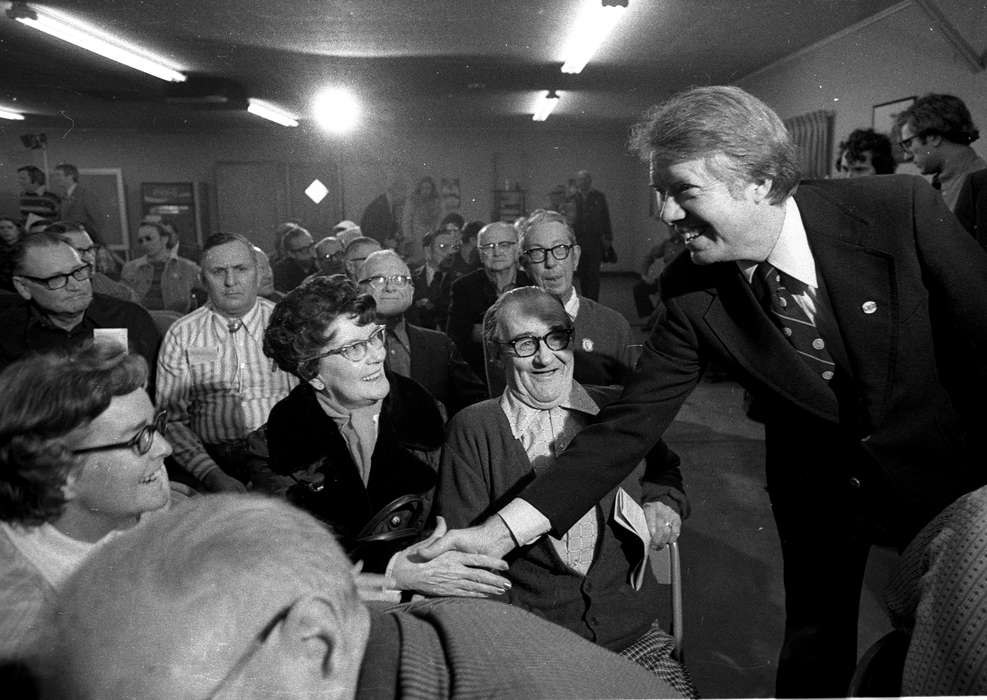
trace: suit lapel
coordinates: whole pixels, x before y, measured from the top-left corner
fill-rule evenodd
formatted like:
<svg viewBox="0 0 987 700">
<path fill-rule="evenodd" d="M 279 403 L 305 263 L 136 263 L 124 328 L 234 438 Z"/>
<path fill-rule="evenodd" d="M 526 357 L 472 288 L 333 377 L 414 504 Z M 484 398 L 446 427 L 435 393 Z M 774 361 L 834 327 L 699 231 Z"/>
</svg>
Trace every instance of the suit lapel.
<svg viewBox="0 0 987 700">
<path fill-rule="evenodd" d="M 838 420 L 838 408 L 835 394 L 800 358 L 785 338 L 760 307 L 743 275 L 734 263 L 724 264 L 716 286 L 717 292 L 706 311 L 704 319 L 710 329 L 739 363 L 752 375 L 792 402 L 823 419 L 834 421 Z"/>
</svg>

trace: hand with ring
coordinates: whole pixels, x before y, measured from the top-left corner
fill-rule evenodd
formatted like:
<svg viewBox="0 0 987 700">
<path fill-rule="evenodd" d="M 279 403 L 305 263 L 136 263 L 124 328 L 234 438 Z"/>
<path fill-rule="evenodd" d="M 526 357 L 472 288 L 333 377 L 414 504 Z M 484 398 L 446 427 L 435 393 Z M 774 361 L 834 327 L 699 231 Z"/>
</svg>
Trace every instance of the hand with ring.
<svg viewBox="0 0 987 700">
<path fill-rule="evenodd" d="M 658 501 L 643 503 L 643 508 L 651 536 L 651 548 L 659 549 L 668 544 L 677 540 L 681 531 L 681 516 L 671 507 Z"/>
</svg>

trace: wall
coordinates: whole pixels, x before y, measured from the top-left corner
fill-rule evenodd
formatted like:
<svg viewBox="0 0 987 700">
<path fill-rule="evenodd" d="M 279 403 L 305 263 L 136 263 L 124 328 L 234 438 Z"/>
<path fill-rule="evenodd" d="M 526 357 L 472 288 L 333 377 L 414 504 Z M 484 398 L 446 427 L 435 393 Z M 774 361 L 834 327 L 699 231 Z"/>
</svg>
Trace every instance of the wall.
<svg viewBox="0 0 987 700">
<path fill-rule="evenodd" d="M 131 229 L 139 218 L 139 187 L 144 181 L 192 181 L 208 183 L 214 192 L 214 168 L 218 161 L 280 161 L 303 162 L 336 161 L 342 173 L 345 217 L 358 221 L 364 207 L 385 188 L 386 173 L 392 169 L 403 174 L 412 188 L 421 175 L 459 177 L 462 195 L 461 214 L 470 219 L 490 220 L 494 185 L 509 177 L 527 191 L 528 210 L 544 205 L 550 187 L 565 182 L 581 167 L 592 171 L 595 186 L 605 192 L 610 203 L 619 260 L 614 269 L 636 269 L 658 227 L 647 218 L 648 196 L 646 168 L 625 150 L 626 131 L 618 128 L 610 132 L 563 131 L 529 123 L 512 130 L 432 130 L 403 134 L 363 133 L 344 139 L 331 139 L 309 130 L 280 128 L 184 134 L 113 130 L 107 131 L 75 129 L 62 134 L 47 128 L 49 166 L 65 160 L 81 167 L 118 167 L 123 170 Z M 5 126 L 0 131 L 0 212 L 16 211 L 16 167 L 33 162 L 41 167 L 41 152 L 24 150 L 18 136 L 35 130 Z M 217 224 L 215 201 L 210 204 L 213 227 Z M 257 243 L 270 248 L 270 240 Z"/>
<path fill-rule="evenodd" d="M 741 80 L 739 84 L 771 105 L 784 118 L 820 109 L 834 110 L 836 115 L 834 127 L 835 145 L 854 129 L 872 126 L 872 105 L 932 92 L 953 94 L 963 99 L 984 136 L 974 147 L 984 156 L 987 151 L 987 71 L 974 72 L 931 23 L 923 10 L 912 2 L 902 3 L 875 20 Z M 987 45 L 987 3 L 964 0 L 938 0 L 938 4 L 948 19 L 981 57 Z M 910 165 L 898 172 L 916 172 Z"/>
</svg>

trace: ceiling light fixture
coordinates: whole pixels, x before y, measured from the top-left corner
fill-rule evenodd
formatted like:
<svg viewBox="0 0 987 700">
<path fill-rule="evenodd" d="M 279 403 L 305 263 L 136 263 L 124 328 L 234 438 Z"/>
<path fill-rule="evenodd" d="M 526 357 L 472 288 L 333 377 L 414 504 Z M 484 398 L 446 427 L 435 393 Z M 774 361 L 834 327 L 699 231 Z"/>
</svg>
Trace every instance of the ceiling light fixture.
<svg viewBox="0 0 987 700">
<path fill-rule="evenodd" d="M 0 108 L 0 119 L 15 120 L 23 120 L 25 119 L 24 115 L 18 112 L 4 108 Z"/>
<path fill-rule="evenodd" d="M 555 108 L 558 103 L 560 98 L 555 90 L 548 90 L 539 94 L 535 107 L 532 119 L 540 122 L 545 121 Z"/>
<path fill-rule="evenodd" d="M 253 98 L 248 98 L 248 104 L 247 111 L 257 116 L 287 127 L 297 127 L 299 123 L 296 116 L 268 102 Z"/>
<path fill-rule="evenodd" d="M 564 62 L 561 69 L 563 73 L 576 74 L 580 73 L 618 22 L 627 6 L 627 0 L 584 0 L 576 21 L 569 33 L 564 56 Z"/>
<path fill-rule="evenodd" d="M 349 90 L 342 88 L 331 88 L 321 93 L 315 98 L 313 106 L 313 115 L 319 126 L 332 133 L 341 134 L 351 131 L 359 121 L 362 111 L 359 101 Z"/>
<path fill-rule="evenodd" d="M 23 2 L 13 2 L 7 13 L 9 17 L 30 27 L 127 66 L 170 82 L 182 82 L 186 80 L 186 76 L 169 65 L 166 60 L 93 27 L 50 9 L 32 7 Z"/>
</svg>

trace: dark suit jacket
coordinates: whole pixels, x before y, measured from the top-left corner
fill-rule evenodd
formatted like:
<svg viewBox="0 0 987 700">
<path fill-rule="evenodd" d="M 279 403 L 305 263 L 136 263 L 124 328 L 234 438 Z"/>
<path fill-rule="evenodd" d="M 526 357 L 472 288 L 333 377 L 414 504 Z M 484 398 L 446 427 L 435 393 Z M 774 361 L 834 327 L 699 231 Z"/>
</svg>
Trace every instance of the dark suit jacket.
<svg viewBox="0 0 987 700">
<path fill-rule="evenodd" d="M 515 607 L 492 601 L 454 598 L 440 598 L 396 606 L 373 602 L 369 604 L 371 629 L 355 695 L 359 700 L 473 698 L 502 698 L 506 699 L 551 698 L 662 698 L 683 697 L 657 676 L 638 665 Z"/>
<path fill-rule="evenodd" d="M 472 329 L 475 324 L 482 324 L 485 312 L 497 299 L 497 290 L 486 274 L 485 270 L 479 269 L 456 280 L 451 286 L 451 296 L 446 331 L 456 344 L 466 361 L 478 376 L 486 377 L 486 370 L 484 362 L 483 343 L 472 341 Z M 528 286 L 532 283 L 522 270 L 517 270 L 514 287 Z"/>
<path fill-rule="evenodd" d="M 596 258 L 602 251 L 604 244 L 612 241 L 612 230 L 610 217 L 605 195 L 597 190 L 591 189 L 584 195 L 575 195 L 577 213 L 574 228 L 577 240 L 584 252 Z"/>
<path fill-rule="evenodd" d="M 323 491 L 302 506 L 333 527 L 347 551 L 355 549 L 354 538 L 374 514 L 399 496 L 417 494 L 425 497 L 426 508 L 430 509 L 444 425 L 434 399 L 414 381 L 399 375 L 388 373 L 391 389 L 383 403 L 379 421 L 379 435 L 373 454 L 369 482 L 365 485 L 336 424 L 319 405 L 314 389 L 308 383 L 301 383 L 272 409 L 267 426 L 267 438 L 271 468 L 278 473 L 287 474 L 315 465 L 324 476 Z M 375 553 L 364 558 L 367 571 L 382 571 L 393 551 L 385 546 Z"/>
<path fill-rule="evenodd" d="M 385 192 L 373 200 L 365 209 L 360 220 L 360 228 L 364 236 L 373 238 L 386 247 L 385 241 L 390 238 L 397 238 L 400 232 L 400 223 L 395 217 L 391 204 Z"/>
<path fill-rule="evenodd" d="M 447 271 L 441 268 L 436 271 L 431 284 L 427 282 L 427 266 L 423 264 L 412 272 L 414 292 L 412 305 L 405 314 L 408 321 L 418 326 L 435 330 L 445 331 L 449 300 L 446 282 Z"/>
<path fill-rule="evenodd" d="M 987 248 L 987 169 L 970 174 L 967 178 L 960 192 L 955 211 L 956 216 L 967 230 L 983 247 Z"/>
<path fill-rule="evenodd" d="M 767 404 L 766 436 L 768 483 L 774 505 L 850 503 L 894 543 L 901 544 L 950 501 L 987 480 L 981 446 L 972 445 L 973 431 L 982 436 L 987 364 L 987 255 L 959 225 L 934 190 L 913 176 L 803 182 L 795 196 L 839 338 L 827 339 L 838 367 L 831 389 L 807 368 L 758 304 L 735 262 L 698 266 L 683 255 L 667 268 L 662 281 L 665 309 L 621 398 L 599 413 L 598 422 L 578 435 L 558 462 L 521 495 L 549 517 L 556 532 L 565 531 L 591 505 L 625 476 L 667 427 L 699 379 L 705 361 L 713 358 L 734 373 Z"/>
<path fill-rule="evenodd" d="M 426 388 L 433 396 L 444 404 L 450 417 L 466 406 L 471 405 L 487 398 L 486 386 L 463 359 L 456 346 L 446 334 L 405 323 L 411 352 L 411 378 Z"/>
<path fill-rule="evenodd" d="M 63 197 L 61 201 L 61 220 L 68 222 L 84 223 L 95 243 L 99 244 L 103 243 L 100 233 L 104 225 L 106 216 L 95 195 L 95 194 L 80 185 L 76 185 L 71 197 Z"/>
</svg>

